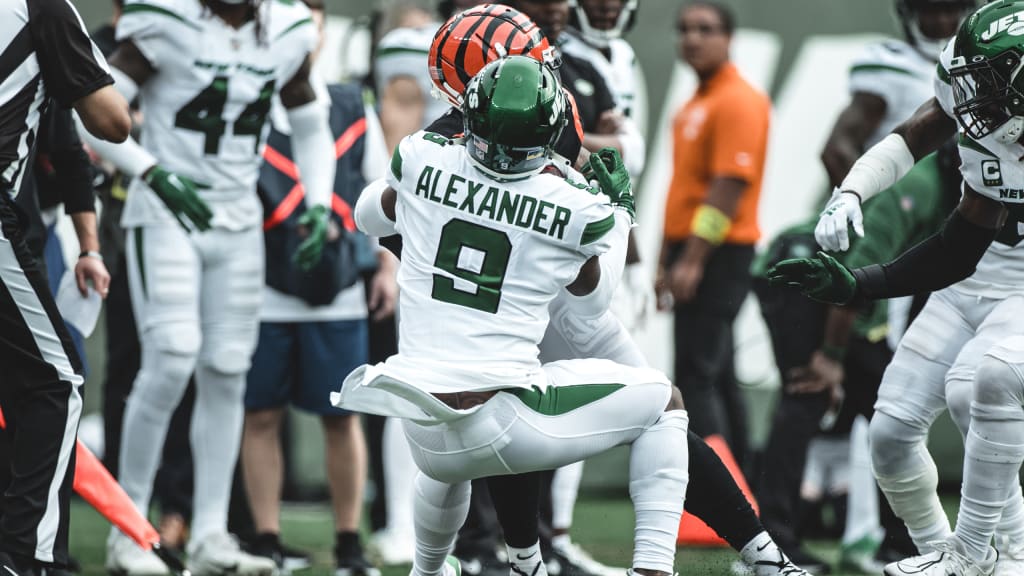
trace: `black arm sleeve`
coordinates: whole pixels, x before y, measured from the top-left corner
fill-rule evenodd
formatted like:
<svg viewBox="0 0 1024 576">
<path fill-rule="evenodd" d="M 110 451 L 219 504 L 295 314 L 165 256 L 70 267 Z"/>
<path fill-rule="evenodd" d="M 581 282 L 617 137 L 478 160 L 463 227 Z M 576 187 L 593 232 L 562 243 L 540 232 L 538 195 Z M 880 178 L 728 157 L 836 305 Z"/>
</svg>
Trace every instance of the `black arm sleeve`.
<svg viewBox="0 0 1024 576">
<path fill-rule="evenodd" d="M 872 265 L 852 270 L 857 281 L 858 299 L 880 299 L 911 295 L 941 289 L 967 278 L 974 273 L 977 264 L 997 234 L 998 230 L 985 228 L 970 222 L 956 209 L 943 228 L 943 229 L 912 248 L 893 261 L 883 265 Z"/>
<path fill-rule="evenodd" d="M 95 195 L 93 187 L 93 167 L 80 139 L 70 110 L 58 109 L 51 109 L 48 114 L 52 115 L 49 137 L 49 156 L 55 172 L 58 190 L 67 214 L 71 214 L 95 211 Z"/>
<path fill-rule="evenodd" d="M 54 98 L 63 107 L 68 108 L 76 101 L 101 88 L 114 82 L 106 67 L 105 60 L 93 43 L 85 29 L 79 16 L 68 0 L 34 0 L 29 2 L 29 24 L 43 79 L 49 96 Z"/>
</svg>

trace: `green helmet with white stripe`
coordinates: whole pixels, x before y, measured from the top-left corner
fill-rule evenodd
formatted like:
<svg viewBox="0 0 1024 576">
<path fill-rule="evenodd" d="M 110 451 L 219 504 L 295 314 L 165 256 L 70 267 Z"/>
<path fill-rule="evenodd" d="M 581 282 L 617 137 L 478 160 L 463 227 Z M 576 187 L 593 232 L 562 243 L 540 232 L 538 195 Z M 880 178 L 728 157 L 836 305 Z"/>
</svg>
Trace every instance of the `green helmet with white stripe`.
<svg viewBox="0 0 1024 576">
<path fill-rule="evenodd" d="M 982 7 L 967 18 L 961 26 L 956 37 L 953 57 L 949 71 L 955 102 L 954 112 L 965 132 L 971 139 L 978 140 L 991 135 L 999 141 L 1008 144 L 1019 140 L 1024 134 L 1024 12 L 1024 0 L 998 0 Z"/>
</svg>

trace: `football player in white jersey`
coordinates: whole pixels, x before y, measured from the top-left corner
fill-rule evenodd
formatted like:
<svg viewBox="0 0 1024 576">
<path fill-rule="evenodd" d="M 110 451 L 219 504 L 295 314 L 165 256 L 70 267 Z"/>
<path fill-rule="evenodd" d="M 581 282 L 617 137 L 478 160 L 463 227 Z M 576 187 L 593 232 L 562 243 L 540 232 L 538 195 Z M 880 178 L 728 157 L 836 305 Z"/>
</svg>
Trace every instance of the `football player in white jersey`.
<svg viewBox="0 0 1024 576">
<path fill-rule="evenodd" d="M 1024 335 L 1014 323 L 1024 309 L 1024 254 L 1020 253 L 1024 232 L 1024 169 L 1020 162 L 1024 129 L 1024 46 L 1019 37 L 1024 15 L 1024 2 L 1001 0 L 984 6 L 969 17 L 942 53 L 935 83 L 935 97 L 857 161 L 822 215 L 816 235 L 823 247 L 836 250 L 846 243 L 847 220 L 858 221 L 860 199 L 870 197 L 903 175 L 915 161 L 961 127 L 960 143 L 964 196 L 942 231 L 892 263 L 849 271 L 822 253 L 816 258 L 779 264 L 775 281 L 800 286 L 810 296 L 840 303 L 866 298 L 882 298 L 938 289 L 904 336 L 885 375 L 870 430 L 873 466 L 878 481 L 894 510 L 906 523 L 919 549 L 925 555 L 886 566 L 887 575 L 959 576 L 1024 574 L 1024 508 L 1017 474 L 1024 457 Z M 929 426 L 947 406 L 966 439 L 961 508 L 954 534 L 935 493 L 938 473 L 924 443 Z M 991 545 L 994 533 L 998 556 Z"/>
<path fill-rule="evenodd" d="M 274 561 L 244 553 L 227 531 L 228 502 L 242 429 L 245 377 L 256 340 L 263 279 L 262 208 L 255 192 L 272 97 L 279 97 L 288 112 L 294 151 L 310 209 L 303 217 L 310 234 L 294 255 L 297 263 L 305 268 L 318 261 L 325 237 L 334 160 L 325 104 L 318 101 L 309 80 L 310 54 L 317 44 L 316 30 L 306 5 L 288 0 L 127 0 L 117 27 L 119 47 L 110 59 L 119 90 L 129 101 L 138 96 L 146 124 L 141 141 L 94 147 L 133 179 L 121 223 L 127 228 L 129 276 L 142 350 L 141 367 L 126 405 L 119 480 L 140 510 L 147 511 L 169 419 L 194 372 L 198 395 L 190 429 L 195 470 L 194 512 L 187 552 L 193 574 L 271 574 Z M 115 573 L 160 574 L 166 571 L 151 553 L 144 553 L 116 531 L 108 541 L 107 569 Z"/>
<path fill-rule="evenodd" d="M 405 431 L 418 465 L 416 511 L 417 551 L 412 573 L 417 576 L 459 573 L 446 557 L 469 506 L 469 479 L 555 468 L 625 443 L 631 445 L 630 489 L 636 512 L 634 571 L 648 576 L 674 573 L 675 537 L 687 483 L 686 414 L 668 380 L 657 371 L 598 360 L 576 360 L 540 365 L 537 348 L 548 322 L 548 305 L 563 288 L 573 294 L 573 305 L 585 312 L 602 314 L 621 273 L 633 211 L 628 176 L 616 152 L 595 156 L 594 175 L 607 193 L 579 194 L 588 187 L 542 171 L 549 165 L 552 147 L 563 126 L 564 97 L 556 76 L 542 63 L 521 55 L 489 63 L 470 83 L 465 97 L 466 137 L 455 141 L 432 132 L 419 132 L 402 141 L 394 156 L 387 189 L 369 188 L 356 206 L 357 225 L 371 235 L 401 234 L 404 248 L 398 279 L 402 291 L 399 354 L 380 365 L 362 367 L 349 376 L 337 401 L 341 405 L 405 418 Z M 541 570 L 539 546 L 517 551 L 521 558 L 535 557 Z"/>
<path fill-rule="evenodd" d="M 940 52 L 965 16 L 975 8 L 976 0 L 895 0 L 894 8 L 904 35 L 903 40 L 891 39 L 868 44 L 853 62 L 849 74 L 850 101 L 838 117 L 821 155 L 832 186 L 838 186 L 858 157 L 868 148 L 882 139 L 933 95 L 933 79 Z M 851 512 L 847 517 L 847 529 L 843 537 L 842 559 L 843 563 L 859 565 L 864 572 L 878 572 L 871 544 L 876 537 L 879 521 L 874 477 L 866 470 L 856 467 L 852 471 L 849 502 Z M 901 558 L 911 545 L 904 529 L 892 525 L 892 515 L 886 515 L 890 524 L 877 558 Z M 889 301 L 889 341 L 894 348 L 906 325 L 912 297 Z M 856 425 L 851 435 L 851 451 L 868 454 L 867 427 Z M 842 365 L 818 353 L 812 367 L 826 363 L 829 367 L 841 370 Z"/>
</svg>

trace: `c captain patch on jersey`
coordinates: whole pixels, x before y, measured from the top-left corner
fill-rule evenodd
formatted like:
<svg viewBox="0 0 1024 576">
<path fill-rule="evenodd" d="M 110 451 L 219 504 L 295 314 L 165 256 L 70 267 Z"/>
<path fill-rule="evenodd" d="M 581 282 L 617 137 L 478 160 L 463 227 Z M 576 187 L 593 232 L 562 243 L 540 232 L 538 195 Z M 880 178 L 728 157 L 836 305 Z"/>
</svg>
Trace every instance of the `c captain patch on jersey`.
<svg viewBox="0 0 1024 576">
<path fill-rule="evenodd" d="M 983 181 L 986 186 L 1001 186 L 1003 182 L 1002 180 L 1000 164 L 999 160 L 985 160 L 981 162 L 981 170 Z"/>
</svg>

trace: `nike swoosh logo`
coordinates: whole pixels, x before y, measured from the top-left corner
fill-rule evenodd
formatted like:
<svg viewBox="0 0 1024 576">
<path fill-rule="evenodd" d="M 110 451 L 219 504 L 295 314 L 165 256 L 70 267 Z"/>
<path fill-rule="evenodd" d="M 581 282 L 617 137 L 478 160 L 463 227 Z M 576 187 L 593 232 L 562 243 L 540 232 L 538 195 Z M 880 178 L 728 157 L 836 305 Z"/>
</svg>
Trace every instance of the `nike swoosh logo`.
<svg viewBox="0 0 1024 576">
<path fill-rule="evenodd" d="M 537 551 L 534 551 L 534 552 L 526 556 L 522 556 L 518 554 L 516 554 L 516 558 L 519 560 L 527 560 L 531 558 L 536 555 Z"/>
<path fill-rule="evenodd" d="M 757 547 L 757 551 L 762 551 L 772 544 L 771 540 L 767 541 L 764 545 Z"/>
<path fill-rule="evenodd" d="M 4 569 L 13 576 L 19 576 L 18 573 L 8 566 L 4 566 Z"/>
</svg>

